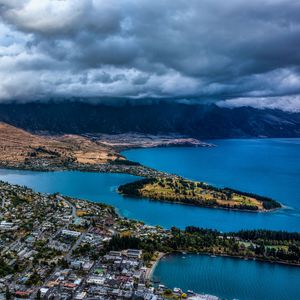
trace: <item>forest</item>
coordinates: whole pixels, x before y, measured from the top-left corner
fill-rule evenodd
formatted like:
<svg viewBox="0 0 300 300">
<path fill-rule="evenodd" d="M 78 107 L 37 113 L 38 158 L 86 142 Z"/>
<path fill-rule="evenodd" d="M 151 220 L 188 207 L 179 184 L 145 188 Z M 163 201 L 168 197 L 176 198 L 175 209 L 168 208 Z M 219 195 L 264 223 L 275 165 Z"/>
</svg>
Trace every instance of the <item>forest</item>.
<svg viewBox="0 0 300 300">
<path fill-rule="evenodd" d="M 281 231 L 257 230 L 245 230 L 234 233 L 222 233 L 216 230 L 199 228 L 199 227 L 190 226 L 182 230 L 175 227 L 171 228 L 166 237 L 155 235 L 143 239 L 132 236 L 127 236 L 123 237 L 118 235 L 114 236 L 106 246 L 106 250 L 119 250 L 131 248 L 143 249 L 145 261 L 150 261 L 153 254 L 157 251 L 166 253 L 181 252 L 200 253 L 218 255 L 223 255 L 235 257 L 263 260 L 266 261 L 300 265 L 300 233 L 293 233 Z"/>
</svg>

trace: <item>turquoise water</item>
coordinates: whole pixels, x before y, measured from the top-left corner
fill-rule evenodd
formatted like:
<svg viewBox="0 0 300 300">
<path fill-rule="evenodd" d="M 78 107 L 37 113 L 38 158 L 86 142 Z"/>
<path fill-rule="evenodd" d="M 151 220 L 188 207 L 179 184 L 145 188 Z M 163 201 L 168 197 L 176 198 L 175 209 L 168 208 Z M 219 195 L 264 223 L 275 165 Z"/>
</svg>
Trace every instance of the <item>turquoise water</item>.
<svg viewBox="0 0 300 300">
<path fill-rule="evenodd" d="M 187 178 L 205 181 L 211 184 L 222 187 L 226 186 L 271 197 L 282 203 L 286 207 L 276 212 L 259 214 L 232 212 L 213 212 L 202 209 L 200 213 L 195 207 L 193 212 L 197 212 L 198 217 L 193 213 L 188 213 L 187 218 L 200 226 L 220 228 L 226 230 L 236 229 L 240 226 L 247 228 L 256 227 L 300 231 L 300 139 L 254 139 L 252 140 L 211 140 L 217 147 L 209 148 L 167 148 L 137 149 L 124 152 L 128 159 L 138 161 L 149 166 L 172 173 L 178 174 Z M 181 227 L 183 222 L 177 220 Z"/>
<path fill-rule="evenodd" d="M 138 161 L 148 166 L 196 180 L 201 180 L 219 186 L 228 186 L 240 189 L 244 191 L 254 192 L 274 198 L 289 206 L 300 209 L 300 139 L 257 139 L 252 140 L 215 140 L 210 142 L 218 146 L 211 148 L 164 148 L 140 149 L 131 150 L 124 152 L 127 158 L 131 160 Z"/>
<path fill-rule="evenodd" d="M 57 192 L 74 197 L 107 203 L 117 208 L 121 215 L 131 218 L 141 220 L 148 224 L 155 225 L 159 224 L 167 228 L 175 225 L 182 228 L 189 225 L 219 229 L 223 231 L 233 231 L 245 228 L 264 228 L 300 231 L 300 140 L 274 139 L 270 140 L 224 140 L 212 141 L 218 146 L 213 148 L 173 148 L 139 149 L 126 151 L 125 154 L 128 158 L 165 171 L 176 173 L 188 178 L 205 181 L 218 186 L 228 186 L 272 197 L 284 204 L 286 208 L 271 213 L 252 213 L 212 209 L 151 201 L 144 199 L 133 199 L 123 197 L 116 192 L 117 186 L 137 179 L 137 177 L 123 174 L 109 174 L 78 172 L 38 172 L 7 170 L 0 170 L 0 179 L 13 183 L 29 186 L 37 191 L 49 193 Z M 179 255 L 165 257 L 158 265 L 153 275 L 170 287 L 177 286 L 181 288 L 218 295 L 223 298 L 249 300 L 271 299 L 275 300 L 300 299 L 300 268 L 227 258 L 192 255 L 188 255 L 184 258 Z"/>
<path fill-rule="evenodd" d="M 230 258 L 218 257 L 213 258 L 209 256 L 201 255 L 179 255 L 170 255 L 162 259 L 155 269 L 153 276 L 168 287 L 179 287 L 185 290 L 191 289 L 195 292 L 213 294 L 225 299 L 258 300 L 293 300 L 300 299 L 300 271 L 298 267 L 279 265 L 275 264 Z"/>
<path fill-rule="evenodd" d="M 59 192 L 65 195 L 109 204 L 115 206 L 121 215 L 129 218 L 141 220 L 148 224 L 155 225 L 161 225 L 167 228 L 174 226 L 183 228 L 189 225 L 193 225 L 210 228 L 215 228 L 224 231 L 233 231 L 245 228 L 260 228 L 283 229 L 292 231 L 299 230 L 300 226 L 300 218 L 297 211 L 290 209 L 286 209 L 275 212 L 265 213 L 253 213 L 221 210 L 158 202 L 145 199 L 139 199 L 123 197 L 116 192 L 117 186 L 138 179 L 134 176 L 119 174 L 109 174 L 78 172 L 40 172 L 5 170 L 0 170 L 0 179 L 8 182 L 27 186 L 32 188 L 37 191 L 49 193 Z"/>
<path fill-rule="evenodd" d="M 167 228 L 174 226 L 182 228 L 189 225 L 218 229 L 224 231 L 232 231 L 244 228 L 259 228 L 280 229 L 294 231 L 300 231 L 300 140 L 226 140 L 213 142 L 219 145 L 213 148 L 166 148 L 129 150 L 125 153 L 128 158 L 162 170 L 176 173 L 194 179 L 204 180 L 210 183 L 221 186 L 225 185 L 273 197 L 289 207 L 275 212 L 263 213 L 253 213 L 221 210 L 158 202 L 141 199 L 124 198 L 116 192 L 118 186 L 127 182 L 134 181 L 138 177 L 122 174 L 108 174 L 81 172 L 38 172 L 7 170 L 0 170 L 0 179 L 14 183 L 26 185 L 38 191 L 50 193 L 58 192 L 70 196 L 102 202 L 115 206 L 123 216 L 144 221 L 145 223 L 153 225 L 161 225 Z"/>
</svg>

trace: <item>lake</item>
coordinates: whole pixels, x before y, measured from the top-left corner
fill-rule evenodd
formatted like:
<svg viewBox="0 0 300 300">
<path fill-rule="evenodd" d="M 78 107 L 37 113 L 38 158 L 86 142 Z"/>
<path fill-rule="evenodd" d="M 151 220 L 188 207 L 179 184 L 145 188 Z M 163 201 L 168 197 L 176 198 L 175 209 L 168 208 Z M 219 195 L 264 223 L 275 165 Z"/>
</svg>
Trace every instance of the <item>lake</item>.
<svg viewBox="0 0 300 300">
<path fill-rule="evenodd" d="M 236 188 L 243 191 L 252 192 L 271 197 L 290 207 L 300 209 L 300 139 L 254 139 L 250 140 L 237 139 L 233 140 L 219 140 L 207 141 L 216 145 L 214 148 L 205 147 L 196 148 L 190 147 L 139 149 L 130 150 L 122 153 L 130 160 L 134 160 L 151 167 L 171 173 L 177 174 L 190 179 L 198 180 L 222 187 L 226 186 Z"/>
<path fill-rule="evenodd" d="M 196 255 L 188 254 L 186 255 L 176 254 L 174 255 L 169 255 L 161 259 L 154 271 L 153 277 L 170 288 L 179 287 L 186 291 L 189 289 L 199 293 L 206 293 L 216 295 L 224 299 L 261 300 L 271 299 L 274 300 L 282 300 L 299 299 L 300 295 L 300 272 L 299 267 L 288 266 L 261 262 L 223 257 L 212 257 L 204 255 Z"/>
<path fill-rule="evenodd" d="M 161 225 L 167 228 L 174 226 L 182 228 L 188 225 L 218 229 L 224 231 L 234 231 L 247 228 L 263 228 L 294 231 L 300 231 L 300 139 L 262 139 L 260 140 L 219 140 L 211 141 L 218 146 L 210 148 L 171 148 L 137 149 L 124 152 L 127 158 L 158 169 L 178 174 L 191 179 L 204 181 L 220 187 L 227 186 L 271 197 L 285 205 L 284 209 L 267 213 L 255 213 L 221 210 L 158 202 L 142 199 L 134 199 L 123 197 L 116 192 L 117 187 L 122 184 L 136 180 L 137 177 L 124 174 L 108 174 L 68 171 L 58 172 L 39 172 L 8 170 L 0 170 L 0 179 L 12 183 L 29 186 L 37 191 L 49 193 L 59 192 L 65 195 L 114 205 L 122 216 L 140 220 L 152 225 Z M 163 259 L 158 265 L 154 273 L 162 282 L 171 287 L 175 286 L 196 291 L 219 295 L 223 298 L 248 300 L 271 299 L 276 300 L 299 299 L 300 291 L 300 269 L 295 267 L 218 257 L 214 258 L 198 255 L 176 256 L 172 255 Z"/>
<path fill-rule="evenodd" d="M 217 229 L 223 231 L 234 231 L 244 228 L 263 228 L 294 231 L 300 231 L 300 140 L 275 139 L 270 140 L 231 140 L 213 141 L 218 147 L 206 148 L 171 148 L 137 149 L 123 152 L 128 158 L 165 171 L 176 173 L 191 179 L 204 180 L 209 183 L 219 186 L 228 186 L 272 197 L 288 207 L 274 212 L 262 213 L 241 212 L 197 207 L 152 201 L 145 199 L 133 199 L 121 196 L 115 191 L 119 185 L 136 180 L 137 177 L 124 174 L 107 174 L 69 171 L 57 172 L 39 172 L 8 170 L 0 170 L 0 179 L 13 183 L 29 186 L 37 191 L 50 193 L 59 192 L 65 195 L 106 203 L 115 206 L 122 216 L 140 220 L 152 225 L 161 225 L 166 228 L 173 226 L 183 228 L 189 225 Z"/>
<path fill-rule="evenodd" d="M 285 207 L 275 212 L 264 213 L 224 212 L 216 211 L 212 214 L 204 209 L 194 209 L 193 213 L 185 210 L 188 219 L 199 226 L 217 228 L 223 230 L 231 230 L 241 226 L 248 228 L 264 228 L 300 231 L 300 139 L 234 139 L 232 140 L 217 140 L 209 141 L 217 146 L 211 148 L 160 148 L 128 150 L 123 153 L 127 158 L 157 169 L 177 174 L 190 179 L 204 181 L 210 184 L 221 187 L 230 187 L 271 197 L 282 203 Z M 179 226 L 184 225 L 178 219 Z M 195 211 L 198 217 L 195 216 Z"/>
</svg>

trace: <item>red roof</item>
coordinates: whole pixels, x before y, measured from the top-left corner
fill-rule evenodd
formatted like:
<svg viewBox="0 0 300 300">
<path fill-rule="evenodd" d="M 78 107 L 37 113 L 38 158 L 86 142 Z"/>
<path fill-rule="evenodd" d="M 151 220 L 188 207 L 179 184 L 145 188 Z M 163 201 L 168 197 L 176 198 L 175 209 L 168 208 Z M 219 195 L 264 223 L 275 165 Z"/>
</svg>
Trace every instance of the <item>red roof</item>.
<svg viewBox="0 0 300 300">
<path fill-rule="evenodd" d="M 71 288 L 75 288 L 77 285 L 73 283 L 66 283 L 65 282 L 64 287 Z"/>
<path fill-rule="evenodd" d="M 31 291 L 16 291 L 15 294 L 17 296 L 29 296 L 31 293 Z"/>
</svg>

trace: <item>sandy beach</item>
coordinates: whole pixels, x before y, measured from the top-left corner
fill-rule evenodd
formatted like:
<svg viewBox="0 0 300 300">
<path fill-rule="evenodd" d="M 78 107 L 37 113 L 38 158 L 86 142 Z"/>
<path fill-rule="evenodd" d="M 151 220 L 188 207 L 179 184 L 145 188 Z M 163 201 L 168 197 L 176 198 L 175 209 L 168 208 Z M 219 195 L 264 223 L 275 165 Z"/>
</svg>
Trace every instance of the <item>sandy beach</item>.
<svg viewBox="0 0 300 300">
<path fill-rule="evenodd" d="M 152 264 L 151 267 L 148 267 L 146 273 L 146 278 L 147 280 L 151 280 L 151 278 L 156 267 L 161 258 L 165 256 L 166 254 L 167 253 L 159 252 L 156 259 L 154 260 L 156 261 L 151 261 Z"/>
</svg>

